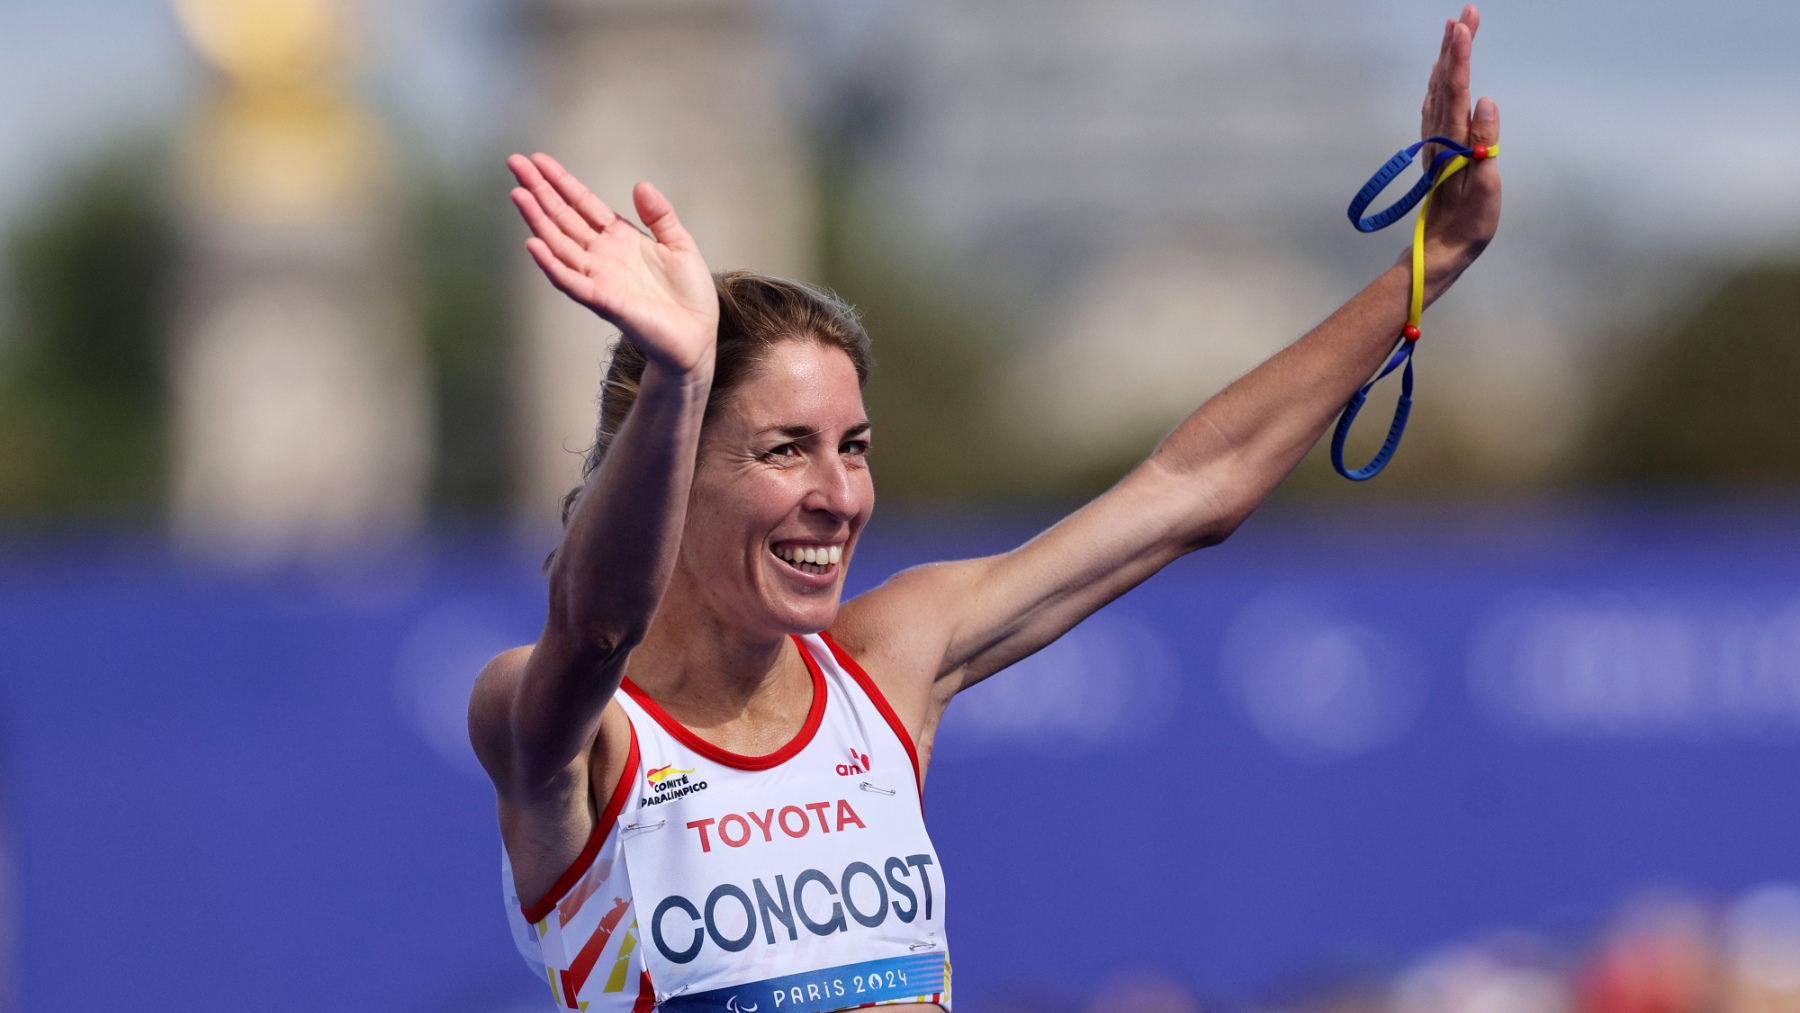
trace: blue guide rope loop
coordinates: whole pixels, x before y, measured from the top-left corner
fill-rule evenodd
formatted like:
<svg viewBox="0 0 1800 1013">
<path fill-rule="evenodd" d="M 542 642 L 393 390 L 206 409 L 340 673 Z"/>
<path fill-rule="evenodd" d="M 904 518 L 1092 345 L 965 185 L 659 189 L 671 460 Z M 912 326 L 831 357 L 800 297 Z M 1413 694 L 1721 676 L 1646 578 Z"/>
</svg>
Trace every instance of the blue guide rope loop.
<svg viewBox="0 0 1800 1013">
<path fill-rule="evenodd" d="M 1412 355 L 1415 342 L 1404 338 L 1383 369 L 1354 395 L 1339 417 L 1330 446 L 1330 457 L 1334 468 L 1341 476 L 1352 481 L 1361 482 L 1372 478 L 1383 470 L 1398 448 L 1412 407 L 1413 373 Z M 1386 438 L 1376 455 L 1364 466 L 1351 470 L 1346 467 L 1343 457 L 1344 446 L 1351 428 L 1367 397 L 1377 382 L 1402 365 L 1402 391 Z"/>
<path fill-rule="evenodd" d="M 1334 469 L 1347 480 L 1363 482 L 1379 474 L 1392 459 L 1404 432 L 1412 408 L 1414 346 L 1420 335 L 1419 324 L 1423 308 L 1425 223 L 1431 196 L 1439 184 L 1472 163 L 1498 154 L 1498 145 L 1465 146 L 1436 135 L 1404 148 L 1382 166 L 1358 192 L 1348 208 L 1348 218 L 1359 231 L 1370 233 L 1387 227 L 1418 206 L 1413 245 L 1411 291 L 1407 322 L 1398 345 L 1381 371 L 1352 397 L 1338 419 L 1331 445 L 1331 459 Z M 1386 439 L 1373 459 L 1361 468 L 1349 470 L 1343 462 L 1343 449 L 1350 430 L 1375 383 L 1403 365 L 1402 389 Z M 1415 158 L 1425 145 L 1435 143 L 1442 146 L 1413 188 L 1384 210 L 1364 218 L 1363 214 L 1370 204 Z"/>
<path fill-rule="evenodd" d="M 1365 233 L 1371 233 L 1388 227 L 1415 207 L 1432 189 L 1444 164 L 1454 157 L 1473 155 L 1473 149 L 1440 136 L 1434 136 L 1404 148 L 1379 169 L 1357 193 L 1348 207 L 1348 216 L 1354 227 Z M 1381 192 L 1403 171 L 1410 166 L 1420 150 L 1429 143 L 1440 144 L 1445 149 L 1437 154 L 1414 187 L 1386 209 L 1366 218 L 1360 216 Z"/>
</svg>

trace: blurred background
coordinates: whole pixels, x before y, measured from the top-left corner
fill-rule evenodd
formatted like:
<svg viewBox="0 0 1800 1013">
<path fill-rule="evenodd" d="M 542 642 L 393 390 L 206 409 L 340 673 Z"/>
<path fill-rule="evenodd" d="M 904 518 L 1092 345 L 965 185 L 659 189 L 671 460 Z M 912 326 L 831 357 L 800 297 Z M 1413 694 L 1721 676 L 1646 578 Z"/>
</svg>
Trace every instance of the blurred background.
<svg viewBox="0 0 1800 1013">
<path fill-rule="evenodd" d="M 615 205 L 644 177 L 669 193 L 715 268 L 746 267 L 828 284 L 864 310 L 880 364 L 868 391 L 882 504 L 850 579 L 855 591 L 917 561 L 1005 549 L 1118 478 L 1187 410 L 1321 319 L 1396 257 L 1405 236 L 1355 234 L 1342 209 L 1369 172 L 1416 135 L 1421 91 L 1450 5 L 1407 0 L 295 0 L 62 0 L 0 7 L 0 1010 L 528 1010 L 545 1001 L 503 926 L 492 798 L 462 731 L 468 687 L 486 657 L 536 636 L 559 497 L 578 480 L 609 331 L 549 289 L 524 257 L 501 160 L 510 150 L 553 152 Z M 1182 562 L 950 711 L 928 789 L 935 836 L 952 881 L 958 1010 L 1143 1013 L 1796 1013 L 1800 999 L 1800 185 L 1795 4 L 1491 0 L 1476 50 L 1475 87 L 1503 108 L 1507 209 L 1500 239 L 1427 320 L 1415 419 L 1395 464 L 1374 484 L 1350 486 L 1315 457 L 1232 542 Z M 1387 406 L 1374 405 L 1356 456 L 1372 454 Z"/>
</svg>

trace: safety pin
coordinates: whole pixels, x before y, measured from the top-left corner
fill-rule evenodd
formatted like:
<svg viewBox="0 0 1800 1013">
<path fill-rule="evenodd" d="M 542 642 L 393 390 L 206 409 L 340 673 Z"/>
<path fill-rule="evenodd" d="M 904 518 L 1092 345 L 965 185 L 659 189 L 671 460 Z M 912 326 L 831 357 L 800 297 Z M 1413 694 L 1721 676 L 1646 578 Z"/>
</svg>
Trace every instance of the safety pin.
<svg viewBox="0 0 1800 1013">
<path fill-rule="evenodd" d="M 909 945 L 909 951 L 917 951 L 923 949 L 936 948 L 938 944 L 934 941 L 922 942 Z"/>
<path fill-rule="evenodd" d="M 865 790 L 877 792 L 885 795 L 892 796 L 896 794 L 895 790 L 881 787 L 873 784 L 867 781 L 860 782 L 860 787 Z"/>
<path fill-rule="evenodd" d="M 622 828 L 624 833 L 632 833 L 641 832 L 646 833 L 661 829 L 667 823 L 666 819 L 660 820 L 653 824 L 627 824 Z"/>
<path fill-rule="evenodd" d="M 653 1008 L 658 1007 L 686 991 L 691 987 L 691 983 L 683 985 L 679 988 L 664 994 L 653 1004 Z"/>
</svg>

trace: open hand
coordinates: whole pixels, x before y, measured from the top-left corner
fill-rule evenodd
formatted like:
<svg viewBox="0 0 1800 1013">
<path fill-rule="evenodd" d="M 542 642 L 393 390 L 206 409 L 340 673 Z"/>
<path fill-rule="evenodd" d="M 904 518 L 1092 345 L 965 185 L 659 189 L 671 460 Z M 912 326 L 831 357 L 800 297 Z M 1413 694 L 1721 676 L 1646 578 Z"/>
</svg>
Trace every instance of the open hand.
<svg viewBox="0 0 1800 1013">
<path fill-rule="evenodd" d="M 1501 205 L 1501 180 L 1494 159 L 1475 162 L 1443 183 L 1432 197 L 1427 226 L 1426 248 L 1428 271 L 1449 282 L 1480 255 L 1497 231 Z M 1472 44 L 1480 23 L 1479 10 L 1472 4 L 1465 6 L 1460 18 L 1446 23 L 1439 56 L 1433 66 L 1422 114 L 1422 137 L 1443 136 L 1466 146 L 1498 144 L 1500 123 L 1497 105 L 1491 98 L 1482 97 L 1471 112 L 1470 77 Z M 1420 155 L 1421 164 L 1429 165 L 1439 148 L 1429 144 Z"/>
<path fill-rule="evenodd" d="M 716 339 L 718 306 L 713 280 L 693 239 L 679 221 L 670 202 L 651 183 L 639 183 L 632 194 L 636 208 L 649 233 L 617 214 L 549 155 L 535 154 L 529 159 L 515 153 L 506 163 L 520 184 L 510 196 L 534 234 L 525 244 L 528 252 L 557 288 L 616 326 L 658 367 L 681 374 L 710 368 Z"/>
</svg>

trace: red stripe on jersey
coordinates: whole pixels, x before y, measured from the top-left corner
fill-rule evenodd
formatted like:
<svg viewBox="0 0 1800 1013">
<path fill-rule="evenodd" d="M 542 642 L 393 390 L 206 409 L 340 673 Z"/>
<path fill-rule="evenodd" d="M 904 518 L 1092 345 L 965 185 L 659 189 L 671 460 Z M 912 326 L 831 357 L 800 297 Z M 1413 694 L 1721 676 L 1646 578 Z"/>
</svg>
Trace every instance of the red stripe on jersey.
<svg viewBox="0 0 1800 1013">
<path fill-rule="evenodd" d="M 838 664 L 858 683 L 901 742 L 915 772 L 915 780 L 922 794 L 922 776 L 915 745 L 912 737 L 873 680 L 848 653 L 826 633 L 818 634 L 831 651 Z"/>
<path fill-rule="evenodd" d="M 570 892 L 558 902 L 557 908 L 561 925 L 566 927 L 577 915 L 585 903 L 610 875 L 611 859 L 600 861 L 595 874 L 582 877 Z"/>
<path fill-rule="evenodd" d="M 615 898 L 615 907 L 602 918 L 596 930 L 584 945 L 568 971 L 577 995 L 585 983 L 605 946 L 631 904 L 627 899 Z"/>
<path fill-rule="evenodd" d="M 640 991 L 630 1013 L 651 1013 L 656 1005 L 654 989 L 647 970 L 641 973 L 640 982 Z"/>
<path fill-rule="evenodd" d="M 667 713 L 661 706 L 628 678 L 623 680 L 622 687 L 649 715 L 684 745 L 710 760 L 738 769 L 756 771 L 771 769 L 793 758 L 809 744 L 821 725 L 826 708 L 827 686 L 821 669 L 798 637 L 792 637 L 812 678 L 813 699 L 806 719 L 802 727 L 792 740 L 776 752 L 754 757 L 727 751 L 700 738 Z"/>
<path fill-rule="evenodd" d="M 630 793 L 629 789 L 636 775 L 640 761 L 638 741 L 633 727 L 630 734 L 630 744 L 625 767 L 604 812 L 596 824 L 585 846 L 574 862 L 555 882 L 547 893 L 537 903 L 521 909 L 526 921 L 534 924 L 544 919 L 556 908 L 558 903 L 590 868 L 602 844 L 611 832 Z"/>
</svg>

